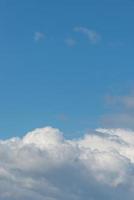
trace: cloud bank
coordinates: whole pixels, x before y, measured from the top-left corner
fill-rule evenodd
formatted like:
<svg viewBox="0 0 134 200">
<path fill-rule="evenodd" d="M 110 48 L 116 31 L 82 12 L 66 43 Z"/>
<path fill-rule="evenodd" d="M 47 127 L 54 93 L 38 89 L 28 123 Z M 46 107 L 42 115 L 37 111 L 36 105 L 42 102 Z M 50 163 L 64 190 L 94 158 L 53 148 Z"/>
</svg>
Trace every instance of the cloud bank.
<svg viewBox="0 0 134 200">
<path fill-rule="evenodd" d="M 96 131 L 88 133 L 82 138 L 69 140 L 65 139 L 60 131 L 51 127 L 44 127 L 46 128 L 37 129 L 28 133 L 22 138 L 12 138 L 8 140 L 0 140 L 0 200 L 38 200 L 93 200 L 123 200 L 134 200 L 134 195 L 134 134 L 131 130 L 117 129 L 97 129 Z"/>
</svg>

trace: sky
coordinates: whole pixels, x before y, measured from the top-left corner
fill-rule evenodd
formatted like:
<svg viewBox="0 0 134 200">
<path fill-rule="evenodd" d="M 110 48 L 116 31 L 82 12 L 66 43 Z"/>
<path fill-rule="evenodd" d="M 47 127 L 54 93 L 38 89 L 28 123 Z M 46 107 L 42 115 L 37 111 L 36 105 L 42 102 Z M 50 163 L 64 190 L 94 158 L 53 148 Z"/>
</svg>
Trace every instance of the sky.
<svg viewBox="0 0 134 200">
<path fill-rule="evenodd" d="M 134 28 L 133 24 L 134 14 L 134 0 L 0 0 L 0 200 L 98 200 L 134 200 L 134 194 L 134 73 L 134 61 L 133 57 L 134 45 Z"/>
<path fill-rule="evenodd" d="M 37 127 L 51 126 L 60 128 L 68 138 L 80 136 L 86 130 L 102 127 L 121 127 L 134 128 L 133 123 L 134 116 L 133 114 L 134 106 L 129 110 L 124 103 L 118 106 L 118 98 L 133 98 L 134 82 L 133 76 L 134 72 L 133 47 L 133 41 L 134 29 L 133 24 L 134 12 L 133 14 L 134 2 L 131 0 L 104 0 L 100 1 L 96 0 L 59 0 L 55 1 L 51 0 L 34 0 L 30 1 L 24 0 L 0 0 L 0 128 L 1 138 L 8 138 L 14 136 L 22 136 L 27 132 Z M 114 102 L 110 99 L 116 99 Z M 119 119 L 117 123 L 115 119 Z M 126 122 L 124 126 L 124 119 Z"/>
</svg>

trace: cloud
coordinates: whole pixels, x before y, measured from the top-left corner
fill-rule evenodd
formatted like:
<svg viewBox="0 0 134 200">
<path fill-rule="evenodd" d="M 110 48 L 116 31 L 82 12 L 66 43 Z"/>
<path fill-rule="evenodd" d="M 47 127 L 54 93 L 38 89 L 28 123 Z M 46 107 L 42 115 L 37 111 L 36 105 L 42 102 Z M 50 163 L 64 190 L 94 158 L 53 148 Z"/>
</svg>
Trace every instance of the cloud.
<svg viewBox="0 0 134 200">
<path fill-rule="evenodd" d="M 87 28 L 85 27 L 76 27 L 75 26 L 74 31 L 77 32 L 81 33 L 87 37 L 90 42 L 90 43 L 95 44 L 96 44 L 100 41 L 101 37 L 100 34 L 99 34 L 95 31 Z"/>
<path fill-rule="evenodd" d="M 111 109 L 110 110 L 109 114 L 104 114 L 103 117 L 102 115 L 100 120 L 102 125 L 105 127 L 112 127 L 116 128 L 118 127 L 125 128 L 129 128 L 134 129 L 134 95 L 132 94 L 128 95 L 119 95 L 115 96 L 111 95 L 105 97 L 106 104 L 109 106 L 107 107 Z"/>
<path fill-rule="evenodd" d="M 75 39 L 71 38 L 67 38 L 65 41 L 66 44 L 70 47 L 74 47 L 76 44 L 77 43 Z"/>
<path fill-rule="evenodd" d="M 101 129 L 88 133 L 82 138 L 69 140 L 65 139 L 62 133 L 57 129 L 50 127 L 44 127 L 46 128 L 37 129 L 28 133 L 22 138 L 12 138 L 8 140 L 0 140 L 0 200 L 15 200 L 19 199 L 32 200 L 81 200 L 85 199 L 92 200 L 120 200 L 124 199 L 131 200 L 134 198 L 134 189 L 133 191 L 134 181 L 134 132 L 129 130 L 117 129 Z"/>
<path fill-rule="evenodd" d="M 108 114 L 108 115 L 106 114 L 101 117 L 101 122 L 104 127 L 110 127 L 119 128 L 117 127 L 127 128 L 132 127 L 130 128 L 134 129 L 134 115 L 129 113 L 116 113 L 112 114 Z"/>
<path fill-rule="evenodd" d="M 130 109 L 134 109 L 134 96 L 132 95 L 128 95 L 124 96 L 108 96 L 106 97 L 107 103 L 113 105 L 117 105 L 118 106 L 119 105 L 124 107 L 125 108 Z"/>
<path fill-rule="evenodd" d="M 55 116 L 56 119 L 63 122 L 68 122 L 69 118 L 67 115 L 61 113 L 61 114 Z"/>
<path fill-rule="evenodd" d="M 44 40 L 45 36 L 46 37 L 44 33 L 42 32 L 37 31 L 37 32 L 34 33 L 34 41 L 38 42 L 42 40 Z"/>
</svg>

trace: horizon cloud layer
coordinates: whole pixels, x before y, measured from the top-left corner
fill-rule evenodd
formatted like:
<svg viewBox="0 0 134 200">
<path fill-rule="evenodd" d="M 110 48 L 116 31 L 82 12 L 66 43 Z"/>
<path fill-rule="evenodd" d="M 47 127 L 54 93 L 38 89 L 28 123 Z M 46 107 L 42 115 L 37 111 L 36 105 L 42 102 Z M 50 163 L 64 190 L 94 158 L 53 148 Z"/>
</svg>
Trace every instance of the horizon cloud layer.
<svg viewBox="0 0 134 200">
<path fill-rule="evenodd" d="M 0 140 L 0 200 L 8 200 L 10 199 L 15 200 L 19 199 L 32 200 L 86 200 L 86 199 L 91 200 L 120 200 L 125 199 L 130 200 L 134 199 L 134 135 L 134 131 L 123 129 L 98 129 L 92 132 L 86 133 L 82 138 L 66 140 L 60 130 L 50 127 L 46 127 L 44 128 L 36 129 L 33 131 L 28 133 L 22 138 L 13 138 L 6 140 Z"/>
</svg>

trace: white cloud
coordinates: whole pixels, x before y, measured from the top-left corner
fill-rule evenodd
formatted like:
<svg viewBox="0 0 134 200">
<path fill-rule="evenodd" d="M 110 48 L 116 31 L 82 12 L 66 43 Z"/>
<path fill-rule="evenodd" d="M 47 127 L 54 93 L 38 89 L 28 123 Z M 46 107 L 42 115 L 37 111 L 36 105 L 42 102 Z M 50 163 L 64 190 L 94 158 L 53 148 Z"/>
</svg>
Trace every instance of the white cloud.
<svg viewBox="0 0 134 200">
<path fill-rule="evenodd" d="M 39 41 L 44 40 L 45 36 L 46 37 L 44 33 L 42 32 L 37 31 L 37 32 L 34 33 L 34 41 L 38 42 Z"/>
<path fill-rule="evenodd" d="M 32 200 L 86 200 L 86 199 L 91 200 L 120 200 L 125 199 L 130 200 L 134 200 L 134 189 L 133 191 L 134 181 L 134 132 L 129 130 L 117 129 L 99 129 L 94 132 L 86 134 L 83 138 L 68 140 L 65 139 L 59 130 L 49 127 L 37 129 L 27 134 L 22 138 L 13 138 L 9 140 L 0 140 L 0 200 L 15 200 L 19 199 Z"/>
<path fill-rule="evenodd" d="M 95 44 L 99 42 L 101 38 L 100 34 L 93 30 L 89 29 L 85 27 L 76 27 L 75 26 L 74 31 L 77 32 L 84 34 L 92 44 Z"/>
</svg>

